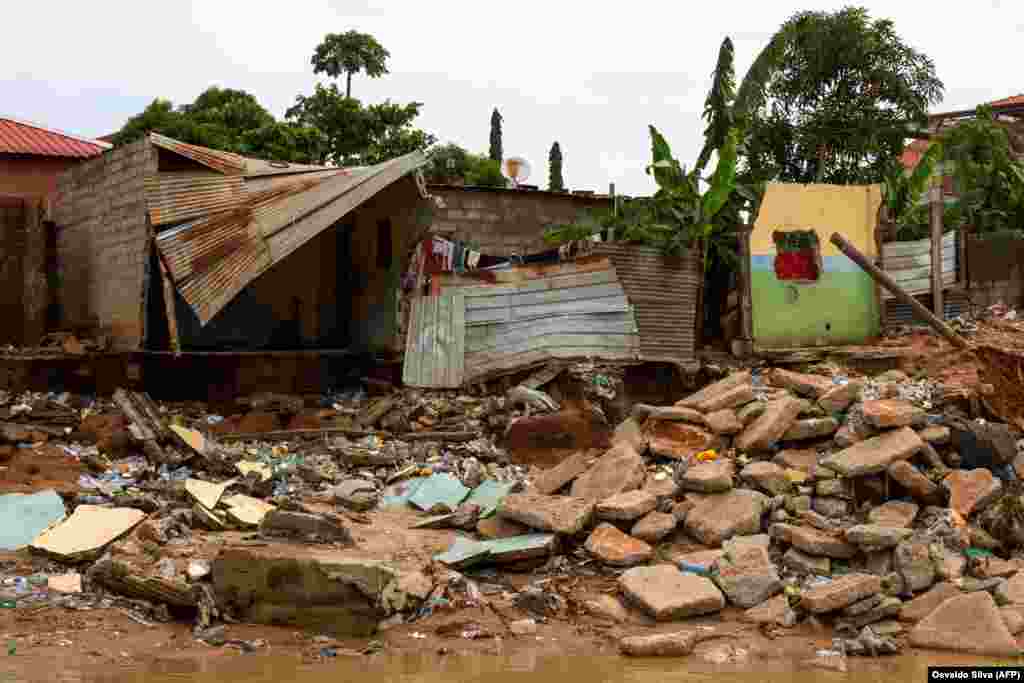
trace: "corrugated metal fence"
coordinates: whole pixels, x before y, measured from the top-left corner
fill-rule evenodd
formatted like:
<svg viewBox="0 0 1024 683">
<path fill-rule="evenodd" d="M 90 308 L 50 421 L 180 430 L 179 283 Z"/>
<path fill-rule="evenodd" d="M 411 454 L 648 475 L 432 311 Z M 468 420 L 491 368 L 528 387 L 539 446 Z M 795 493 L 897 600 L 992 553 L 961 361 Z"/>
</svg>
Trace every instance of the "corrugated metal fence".
<svg viewBox="0 0 1024 683">
<path fill-rule="evenodd" d="M 884 270 L 909 294 L 929 293 L 931 289 L 931 243 L 930 238 L 911 242 L 890 242 L 883 245 Z M 956 282 L 957 274 L 957 234 L 955 231 L 945 234 L 942 241 L 942 281 L 944 286 L 950 286 Z M 894 298 L 884 288 L 882 294 L 884 299 Z"/>
</svg>

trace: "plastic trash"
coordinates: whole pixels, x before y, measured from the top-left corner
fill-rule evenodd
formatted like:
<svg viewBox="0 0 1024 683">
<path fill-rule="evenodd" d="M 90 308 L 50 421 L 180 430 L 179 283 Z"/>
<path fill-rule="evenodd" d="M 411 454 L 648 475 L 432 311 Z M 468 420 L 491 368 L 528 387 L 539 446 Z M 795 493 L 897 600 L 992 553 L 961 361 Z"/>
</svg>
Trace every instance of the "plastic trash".
<svg viewBox="0 0 1024 683">
<path fill-rule="evenodd" d="M 695 458 L 698 462 L 710 462 L 718 459 L 718 455 L 717 451 L 713 449 L 709 449 L 701 452 L 696 455 Z"/>
<path fill-rule="evenodd" d="M 692 563 L 684 561 L 679 561 L 679 569 L 685 573 L 689 573 L 707 577 L 711 574 L 710 570 L 707 566 L 700 564 Z"/>
<path fill-rule="evenodd" d="M 850 380 L 847 376 L 843 375 L 836 375 L 831 378 L 834 385 L 840 386 L 844 386 L 848 384 Z"/>
<path fill-rule="evenodd" d="M 209 424 L 214 425 L 222 423 L 224 421 L 224 417 L 220 415 L 210 415 L 206 417 L 206 422 Z"/>
</svg>

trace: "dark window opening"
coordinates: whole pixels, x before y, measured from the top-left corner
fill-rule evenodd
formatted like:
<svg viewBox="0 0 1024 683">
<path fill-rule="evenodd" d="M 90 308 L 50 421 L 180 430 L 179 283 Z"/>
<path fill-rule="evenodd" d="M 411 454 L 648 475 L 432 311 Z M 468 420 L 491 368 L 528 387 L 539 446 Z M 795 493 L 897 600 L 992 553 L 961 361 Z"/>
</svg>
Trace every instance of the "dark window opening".
<svg viewBox="0 0 1024 683">
<path fill-rule="evenodd" d="M 378 268 L 387 270 L 391 268 L 393 259 L 392 226 L 391 222 L 388 217 L 377 222 L 377 262 Z"/>
<path fill-rule="evenodd" d="M 773 241 L 776 247 L 776 255 L 774 263 L 774 268 L 776 276 L 779 280 L 808 283 L 817 281 L 820 277 L 822 265 L 819 240 L 816 232 L 812 230 L 803 231 L 773 231 Z"/>
</svg>

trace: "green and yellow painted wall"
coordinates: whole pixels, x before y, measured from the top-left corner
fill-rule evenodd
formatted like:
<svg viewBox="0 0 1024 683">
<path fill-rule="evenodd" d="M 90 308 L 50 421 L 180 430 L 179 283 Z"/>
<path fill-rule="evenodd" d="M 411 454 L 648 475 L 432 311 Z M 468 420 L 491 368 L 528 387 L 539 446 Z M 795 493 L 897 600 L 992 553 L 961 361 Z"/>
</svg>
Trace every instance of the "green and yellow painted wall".
<svg viewBox="0 0 1024 683">
<path fill-rule="evenodd" d="M 858 344 L 879 333 L 879 313 L 875 300 L 873 279 L 828 240 L 837 231 L 869 258 L 875 258 L 874 232 L 881 195 L 879 186 L 803 185 L 774 183 L 769 185 L 751 237 L 751 269 L 753 332 L 755 344 L 764 348 L 782 348 Z M 778 280 L 774 268 L 775 248 L 773 231 L 815 230 L 820 247 L 822 271 L 815 282 L 797 282 Z"/>
</svg>

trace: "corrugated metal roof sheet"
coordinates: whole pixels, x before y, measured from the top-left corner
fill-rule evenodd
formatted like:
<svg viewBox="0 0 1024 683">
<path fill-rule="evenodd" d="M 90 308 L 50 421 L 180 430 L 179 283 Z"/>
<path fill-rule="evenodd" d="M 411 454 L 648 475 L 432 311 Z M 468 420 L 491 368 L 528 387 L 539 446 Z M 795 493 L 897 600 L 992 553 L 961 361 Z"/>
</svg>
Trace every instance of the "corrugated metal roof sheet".
<svg viewBox="0 0 1024 683">
<path fill-rule="evenodd" d="M 156 146 L 181 155 L 224 174 L 244 175 L 246 168 L 246 158 L 236 154 L 181 142 L 157 133 L 150 133 L 150 140 Z"/>
<path fill-rule="evenodd" d="M 927 293 L 931 291 L 931 240 L 926 238 L 922 240 L 901 242 L 891 242 L 883 244 L 884 271 L 909 294 Z M 942 279 L 944 285 L 951 285 L 956 282 L 957 272 L 956 264 L 957 252 L 956 232 L 949 232 L 942 239 Z M 894 298 L 891 293 L 883 288 L 882 295 L 884 299 Z"/>
<path fill-rule="evenodd" d="M 101 154 L 112 146 L 108 143 L 76 136 L 17 119 L 0 116 L 0 153 L 71 158 L 90 158 Z"/>
<path fill-rule="evenodd" d="M 414 298 L 411 302 L 409 324 L 403 370 L 403 381 L 406 385 L 429 388 L 456 388 L 462 385 L 464 376 L 465 338 L 466 329 L 464 322 L 465 305 L 463 296 L 459 294 L 443 294 L 439 296 Z"/>
<path fill-rule="evenodd" d="M 145 182 L 147 203 L 151 222 L 154 226 L 168 224 L 232 208 L 241 203 L 246 196 L 243 188 L 244 180 L 241 176 L 227 176 L 211 171 L 188 171 L 184 172 L 165 172 L 146 177 Z"/>
<path fill-rule="evenodd" d="M 427 162 L 423 152 L 414 152 L 367 169 L 363 173 L 298 176 L 295 182 L 250 194 L 235 207 L 159 235 L 157 244 L 177 288 L 196 314 L 201 324 L 205 325 L 246 286 L 271 266 L 277 263 L 375 194 Z"/>
</svg>

